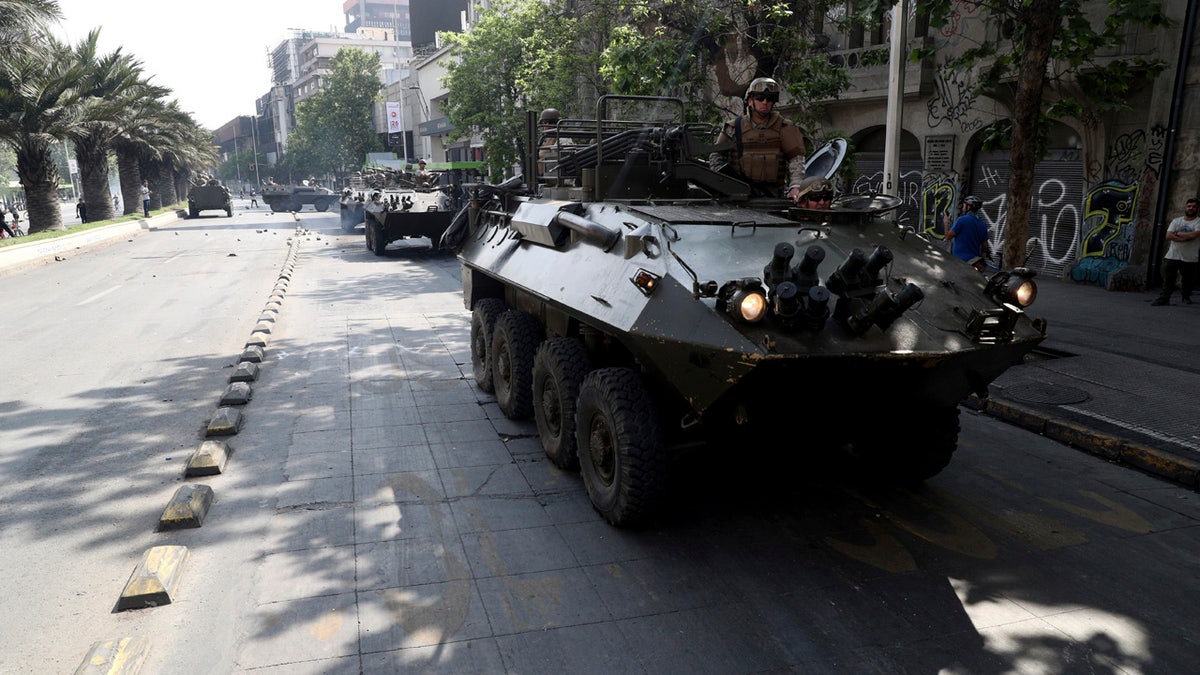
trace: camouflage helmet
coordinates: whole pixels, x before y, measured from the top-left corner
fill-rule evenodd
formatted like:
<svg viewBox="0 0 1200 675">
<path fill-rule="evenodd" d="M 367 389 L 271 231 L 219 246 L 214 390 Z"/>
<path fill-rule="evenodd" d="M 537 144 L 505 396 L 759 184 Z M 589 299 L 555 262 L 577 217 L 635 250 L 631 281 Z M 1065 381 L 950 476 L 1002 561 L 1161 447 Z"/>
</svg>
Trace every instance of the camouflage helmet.
<svg viewBox="0 0 1200 675">
<path fill-rule="evenodd" d="M 780 95 L 780 88 L 778 83 L 772 78 L 761 77 L 753 80 L 748 87 L 745 94 L 745 98 L 748 102 L 752 95 L 757 94 L 763 94 L 772 102 L 777 103 Z"/>
<path fill-rule="evenodd" d="M 557 124 L 560 119 L 560 114 L 558 110 L 553 108 L 546 108 L 540 114 L 539 119 L 539 123 L 544 125 L 547 124 Z"/>
</svg>

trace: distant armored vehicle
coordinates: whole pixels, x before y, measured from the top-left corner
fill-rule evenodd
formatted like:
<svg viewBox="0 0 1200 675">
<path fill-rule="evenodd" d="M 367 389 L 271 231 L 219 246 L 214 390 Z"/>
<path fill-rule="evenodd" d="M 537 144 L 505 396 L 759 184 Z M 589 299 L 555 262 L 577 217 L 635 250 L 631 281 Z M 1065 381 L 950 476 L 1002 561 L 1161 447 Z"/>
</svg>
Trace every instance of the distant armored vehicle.
<svg viewBox="0 0 1200 675">
<path fill-rule="evenodd" d="M 559 121 L 556 164 L 547 182 L 534 113 L 526 121 L 522 175 L 499 185 L 469 185 L 472 201 L 443 236 L 443 245 L 459 252 L 465 305 L 471 309 L 470 349 L 475 380 L 510 418 L 533 417 L 547 457 L 562 468 L 579 467 L 593 507 L 612 524 L 631 526 L 652 517 L 663 498 L 675 450 L 701 444 L 721 461 L 760 463 L 769 471 L 771 454 L 845 453 L 864 470 L 901 483 L 932 478 L 950 462 L 959 434 L 958 403 L 970 394 L 986 395 L 988 384 L 1044 340 L 1045 324 L 1024 314 L 1037 293 L 1032 272 L 1019 268 L 986 277 L 924 238 L 879 217 L 901 203 L 887 195 L 843 195 L 827 210 L 800 209 L 785 199 L 753 197 L 749 184 L 710 169 L 700 158 L 720 149 L 715 126 L 686 123 L 682 101 L 652 97 L 603 97 L 595 120 Z M 809 160 L 807 190 L 833 176 L 846 146 L 829 145 Z"/>
<path fill-rule="evenodd" d="M 361 204 L 367 249 L 379 256 L 384 256 L 388 244 L 406 238 L 428 237 L 435 246 L 449 225 L 453 215 L 450 211 L 450 197 L 437 185 L 438 173 L 420 175 L 413 172 L 378 169 L 362 177 L 361 189 L 352 185 L 349 197 L 343 192 L 342 208 L 343 228 L 355 218 L 356 202 Z"/>
<path fill-rule="evenodd" d="M 330 206 L 338 201 L 338 196 L 330 190 L 321 186 L 299 185 L 281 185 L 269 182 L 262 187 L 262 196 L 265 203 L 275 212 L 293 211 L 298 212 L 302 210 L 304 206 L 310 204 L 319 212 L 326 212 Z"/>
<path fill-rule="evenodd" d="M 232 217 L 232 204 L 230 191 L 217 180 L 209 178 L 204 180 L 203 184 L 190 186 L 188 196 L 188 212 L 190 218 L 197 218 L 204 210 L 222 210 L 226 212 L 226 216 Z"/>
</svg>

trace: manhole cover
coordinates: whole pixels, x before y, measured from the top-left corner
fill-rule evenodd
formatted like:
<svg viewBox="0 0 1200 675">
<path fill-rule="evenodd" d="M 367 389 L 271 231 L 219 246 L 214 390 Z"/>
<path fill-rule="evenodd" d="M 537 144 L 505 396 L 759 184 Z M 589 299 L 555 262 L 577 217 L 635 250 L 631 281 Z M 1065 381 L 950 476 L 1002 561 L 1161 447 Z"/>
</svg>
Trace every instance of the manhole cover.
<svg viewBox="0 0 1200 675">
<path fill-rule="evenodd" d="M 1085 391 L 1073 387 L 1040 383 L 1031 383 L 1014 386 L 1004 389 L 1004 395 L 1024 402 L 1055 405 L 1062 405 L 1082 403 L 1091 399 L 1090 395 Z"/>
</svg>

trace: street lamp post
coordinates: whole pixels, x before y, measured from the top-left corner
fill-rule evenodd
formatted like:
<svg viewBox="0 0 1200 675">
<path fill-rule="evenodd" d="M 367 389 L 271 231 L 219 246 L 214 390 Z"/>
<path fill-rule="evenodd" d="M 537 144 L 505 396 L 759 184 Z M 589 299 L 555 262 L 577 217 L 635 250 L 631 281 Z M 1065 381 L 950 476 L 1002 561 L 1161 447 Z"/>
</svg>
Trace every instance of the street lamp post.
<svg viewBox="0 0 1200 675">
<path fill-rule="evenodd" d="M 427 122 L 431 120 L 431 112 L 428 103 L 426 102 L 420 85 L 409 85 L 407 89 L 416 91 L 421 112 L 424 114 L 424 120 Z M 422 143 L 422 150 L 427 157 L 430 153 L 427 150 L 424 143 Z"/>
<path fill-rule="evenodd" d="M 256 135 L 257 123 L 257 115 L 252 117 L 252 132 L 253 154 L 253 163 L 255 175 L 256 186 L 261 184 L 259 169 L 259 163 L 257 157 L 257 139 Z"/>
</svg>

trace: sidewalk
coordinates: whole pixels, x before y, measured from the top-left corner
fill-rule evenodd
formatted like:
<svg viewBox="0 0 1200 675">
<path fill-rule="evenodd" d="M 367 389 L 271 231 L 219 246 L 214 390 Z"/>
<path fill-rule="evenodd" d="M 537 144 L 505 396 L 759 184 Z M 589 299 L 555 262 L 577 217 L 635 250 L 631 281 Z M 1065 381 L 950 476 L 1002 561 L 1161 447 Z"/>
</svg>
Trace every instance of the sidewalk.
<svg viewBox="0 0 1200 675">
<path fill-rule="evenodd" d="M 1011 369 L 992 383 L 989 401 L 971 400 L 968 405 L 1090 453 L 1146 471 L 1195 489 L 1200 471 L 1200 426 L 1194 404 L 1196 391 L 1200 391 L 1200 366 L 1195 358 L 1200 320 L 1200 305 L 1182 305 L 1177 294 L 1169 307 L 1154 307 L 1149 304 L 1158 292 L 1131 293 L 1109 292 L 1101 288 L 1038 277 L 1039 296 L 1028 313 L 1048 320 L 1047 338 L 1038 353 L 1025 364 Z"/>
</svg>

